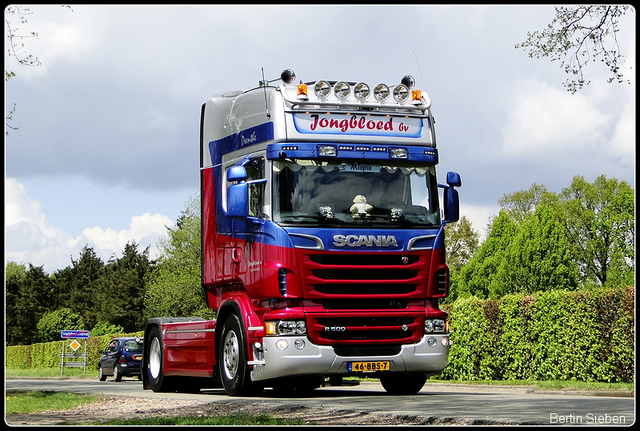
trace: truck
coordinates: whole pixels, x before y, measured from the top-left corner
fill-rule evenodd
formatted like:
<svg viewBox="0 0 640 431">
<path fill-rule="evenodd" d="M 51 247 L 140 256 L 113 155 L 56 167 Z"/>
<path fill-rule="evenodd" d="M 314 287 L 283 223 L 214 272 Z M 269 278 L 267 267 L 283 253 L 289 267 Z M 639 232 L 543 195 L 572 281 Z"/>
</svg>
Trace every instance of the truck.
<svg viewBox="0 0 640 431">
<path fill-rule="evenodd" d="M 261 80 L 255 89 L 218 93 L 202 105 L 200 123 L 201 272 L 203 295 L 216 316 L 214 320 L 192 317 L 161 317 L 148 319 L 144 330 L 143 387 L 155 391 L 197 391 L 205 387 L 221 387 L 231 396 L 251 395 L 269 388 L 278 391 L 310 391 L 326 383 L 339 384 L 345 376 L 364 376 L 378 379 L 388 394 L 413 394 L 419 392 L 428 378 L 446 369 L 450 345 L 448 315 L 438 305 L 449 293 L 449 269 L 445 261 L 445 224 L 458 221 L 460 174 L 448 171 L 445 184 L 439 184 L 435 173 L 438 160 L 434 119 L 428 94 L 415 88 L 415 80 L 408 74 L 395 84 L 321 80 L 296 83 L 295 73 L 288 68 L 275 80 Z"/>
</svg>

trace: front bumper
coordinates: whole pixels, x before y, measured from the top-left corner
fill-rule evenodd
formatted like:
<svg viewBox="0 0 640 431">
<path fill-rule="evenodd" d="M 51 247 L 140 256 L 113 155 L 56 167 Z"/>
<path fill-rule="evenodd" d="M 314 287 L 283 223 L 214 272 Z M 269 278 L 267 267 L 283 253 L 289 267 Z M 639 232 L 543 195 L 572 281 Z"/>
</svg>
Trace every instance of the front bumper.
<svg viewBox="0 0 640 431">
<path fill-rule="evenodd" d="M 254 346 L 254 360 L 249 364 L 254 366 L 250 376 L 253 381 L 259 381 L 283 377 L 302 376 L 314 376 L 344 375 L 353 374 L 348 371 L 348 363 L 355 362 L 389 361 L 389 370 L 384 373 L 413 373 L 429 375 L 438 375 L 446 368 L 449 351 L 449 334 L 430 334 L 423 337 L 421 341 L 415 344 L 402 345 L 398 354 L 390 356 L 385 355 L 375 356 L 341 356 L 336 354 L 332 346 L 318 345 L 313 344 L 306 336 L 294 336 L 264 337 L 260 350 Z"/>
</svg>

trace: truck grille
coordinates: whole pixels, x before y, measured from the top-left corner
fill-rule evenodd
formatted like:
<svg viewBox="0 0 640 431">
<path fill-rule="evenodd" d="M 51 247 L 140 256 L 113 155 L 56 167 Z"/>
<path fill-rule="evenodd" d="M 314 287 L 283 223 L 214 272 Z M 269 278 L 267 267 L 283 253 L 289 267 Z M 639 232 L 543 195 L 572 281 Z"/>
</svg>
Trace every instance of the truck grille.
<svg viewBox="0 0 640 431">
<path fill-rule="evenodd" d="M 318 297 L 352 295 L 386 295 L 414 297 L 426 288 L 426 284 L 428 264 L 417 255 L 405 256 L 397 254 L 374 254 L 360 253 L 351 255 L 347 254 L 312 254 L 304 256 L 304 277 L 311 297 Z"/>
<path fill-rule="evenodd" d="M 308 250 L 299 250 L 305 296 L 312 300 L 305 308 L 308 316 L 307 327 L 313 343 L 338 346 L 360 346 L 365 349 L 374 346 L 396 346 L 419 341 L 423 334 L 425 308 L 424 299 L 426 295 L 430 252 L 406 254 L 370 253 L 329 253 L 325 251 L 320 255 Z"/>
</svg>

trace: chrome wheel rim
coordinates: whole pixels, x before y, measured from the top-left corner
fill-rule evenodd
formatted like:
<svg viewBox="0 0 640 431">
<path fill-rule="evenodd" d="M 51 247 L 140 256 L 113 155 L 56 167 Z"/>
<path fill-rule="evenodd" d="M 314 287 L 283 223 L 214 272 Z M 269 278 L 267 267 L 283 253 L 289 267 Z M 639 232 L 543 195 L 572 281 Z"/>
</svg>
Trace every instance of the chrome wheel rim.
<svg viewBox="0 0 640 431">
<path fill-rule="evenodd" d="M 224 373 L 228 379 L 233 379 L 237 375 L 239 363 L 239 344 L 237 335 L 234 331 L 230 331 L 226 336 L 224 342 L 223 355 Z"/>
<path fill-rule="evenodd" d="M 152 378 L 156 379 L 160 375 L 162 354 L 158 338 L 153 338 L 149 351 L 149 357 L 148 364 L 149 372 Z"/>
</svg>

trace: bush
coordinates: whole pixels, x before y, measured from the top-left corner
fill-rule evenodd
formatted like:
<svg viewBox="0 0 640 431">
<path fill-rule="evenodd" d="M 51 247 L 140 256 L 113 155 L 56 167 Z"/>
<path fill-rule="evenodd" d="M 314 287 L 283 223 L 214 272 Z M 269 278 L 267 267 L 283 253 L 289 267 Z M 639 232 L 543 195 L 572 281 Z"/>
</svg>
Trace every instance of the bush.
<svg viewBox="0 0 640 431">
<path fill-rule="evenodd" d="M 120 325 L 114 325 L 109 322 L 99 321 L 90 332 L 90 336 L 97 336 L 113 334 L 122 333 L 125 331 Z"/>
<path fill-rule="evenodd" d="M 41 341 L 46 342 L 60 340 L 62 330 L 80 330 L 84 328 L 83 320 L 81 316 L 72 312 L 69 308 L 62 308 L 52 312 L 45 313 L 37 324 L 38 333 Z"/>
</svg>

